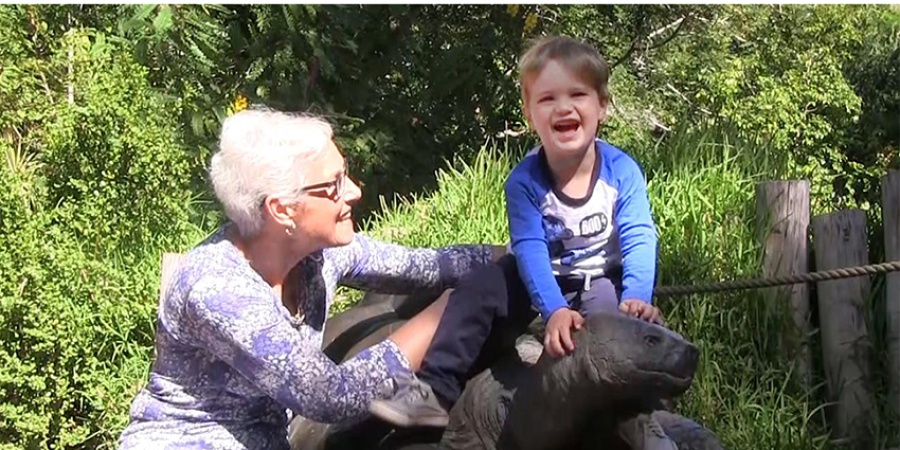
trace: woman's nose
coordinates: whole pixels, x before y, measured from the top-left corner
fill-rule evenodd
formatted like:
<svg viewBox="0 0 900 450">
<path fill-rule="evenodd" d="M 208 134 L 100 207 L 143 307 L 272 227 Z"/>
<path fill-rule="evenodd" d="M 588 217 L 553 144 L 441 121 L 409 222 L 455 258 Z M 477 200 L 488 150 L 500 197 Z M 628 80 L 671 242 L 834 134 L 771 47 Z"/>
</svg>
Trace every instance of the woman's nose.
<svg viewBox="0 0 900 450">
<path fill-rule="evenodd" d="M 348 178 L 347 180 L 349 183 L 346 190 L 344 194 L 344 201 L 348 203 L 352 203 L 358 201 L 361 197 L 361 189 L 357 183 L 353 179 Z"/>
</svg>

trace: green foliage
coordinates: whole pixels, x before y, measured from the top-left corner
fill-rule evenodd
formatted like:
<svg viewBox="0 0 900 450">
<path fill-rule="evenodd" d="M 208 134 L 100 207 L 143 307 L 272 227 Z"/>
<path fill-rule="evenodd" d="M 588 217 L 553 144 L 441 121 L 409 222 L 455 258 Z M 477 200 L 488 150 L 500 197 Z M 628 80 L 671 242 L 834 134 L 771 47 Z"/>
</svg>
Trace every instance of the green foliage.
<svg viewBox="0 0 900 450">
<path fill-rule="evenodd" d="M 260 80 L 247 80 L 259 100 L 291 108 L 311 108 L 329 115 L 339 125 L 342 141 L 361 180 L 365 183 L 363 204 L 366 209 L 376 206 L 377 195 L 409 194 L 433 183 L 433 169 L 454 156 L 469 157 L 490 131 L 504 128 L 504 121 L 518 110 L 518 95 L 510 73 L 515 63 L 519 39 L 512 38 L 522 26 L 522 19 L 509 14 L 505 7 L 443 6 L 348 7 L 324 6 L 313 11 L 297 6 L 255 7 L 260 20 L 249 32 L 257 42 L 285 42 L 277 48 L 259 48 Z M 269 56 L 273 50 L 307 57 L 278 58 L 278 54 Z"/>
<path fill-rule="evenodd" d="M 364 225 L 363 231 L 370 232 L 377 238 L 415 246 L 432 247 L 443 245 L 449 236 L 458 243 L 482 243 L 505 244 L 508 240 L 508 225 L 504 215 L 497 213 L 504 211 L 503 185 L 515 161 L 509 157 L 509 150 L 500 151 L 496 145 L 482 147 L 470 163 L 460 159 L 437 171 L 437 190 L 429 196 L 414 195 L 389 205 L 382 196 L 382 209 Z M 427 227 L 415 226 L 426 222 Z M 477 227 L 471 226 L 472 222 L 479 223 Z"/>
<path fill-rule="evenodd" d="M 389 203 L 381 196 L 382 208 L 365 221 L 360 231 L 376 238 L 418 247 L 437 247 L 452 241 L 458 243 L 489 243 L 504 246 L 508 241 L 508 224 L 503 213 L 506 204 L 502 194 L 505 180 L 514 163 L 507 146 L 502 152 L 496 145 L 482 147 L 470 163 L 460 158 L 436 172 L 437 189 L 429 195 L 414 195 Z M 332 314 L 345 310 L 361 298 L 361 292 L 341 288 L 331 310 Z"/>
<path fill-rule="evenodd" d="M 900 11 L 895 8 L 883 10 L 864 18 L 861 28 L 864 43 L 851 61 L 844 65 L 844 71 L 848 80 L 861 100 L 861 109 L 858 123 L 847 131 L 848 138 L 844 148 L 847 156 L 846 169 L 838 175 L 845 190 L 841 192 L 860 199 L 862 205 L 876 205 L 880 200 L 880 179 L 886 168 L 900 168 Z"/>
<path fill-rule="evenodd" d="M 0 11 L 0 42 L 8 43 L 1 55 L 0 98 L 15 106 L 0 113 L 0 155 L 0 270 L 7 275 L 0 283 L 0 363 L 5 368 L 0 378 L 0 442 L 4 448 L 105 448 L 113 444 L 127 417 L 128 406 L 149 365 L 157 294 L 159 249 L 180 249 L 197 234 L 187 221 L 191 194 L 188 188 L 189 162 L 178 132 L 179 102 L 168 100 L 148 85 L 148 69 L 135 63 L 127 44 L 88 27 L 61 31 L 44 22 L 59 16 L 74 24 L 80 17 L 77 10 L 6 7 Z"/>
<path fill-rule="evenodd" d="M 878 150 L 871 148 L 891 139 L 874 137 L 869 149 L 849 136 L 872 136 L 874 130 L 860 131 L 857 125 L 863 111 L 877 104 L 876 96 L 890 96 L 890 52 L 898 48 L 896 31 L 891 32 L 890 11 L 880 6 L 796 6 L 762 7 L 742 5 L 648 6 L 631 8 L 607 6 L 560 8 L 560 14 L 567 19 L 554 28 L 572 34 L 583 34 L 601 48 L 611 61 L 622 63 L 613 73 L 613 94 L 625 94 L 618 118 L 614 107 L 614 130 L 620 129 L 619 123 L 628 123 L 632 129 L 648 127 L 648 122 L 660 122 L 665 128 L 723 127 L 738 130 L 746 140 L 789 156 L 787 176 L 810 178 L 817 201 L 813 206 L 816 213 L 827 211 L 830 205 L 867 207 L 874 197 L 872 188 L 881 168 L 869 165 L 877 159 Z M 890 107 L 871 114 L 870 118 L 890 119 Z M 898 127 L 882 122 L 872 127 L 883 131 Z M 860 82 L 867 78 L 880 84 Z M 868 95 L 865 102 L 858 92 Z"/>
<path fill-rule="evenodd" d="M 81 250 L 73 236 L 62 233 L 39 216 L 29 222 L 18 232 L 2 236 L 4 273 L 13 274 L 0 284 L 0 335 L 0 358 L 5 369 L 0 379 L 0 433 L 6 442 L 18 443 L 23 448 L 83 446 L 93 448 L 112 438 L 127 412 L 127 395 L 134 392 L 134 381 L 143 375 L 149 362 L 147 348 L 152 339 L 151 307 L 153 272 L 142 267 L 117 266 L 92 257 Z"/>
<path fill-rule="evenodd" d="M 853 205 L 871 209 L 873 259 L 880 259 L 879 179 L 886 168 L 900 165 L 899 17 L 897 8 L 876 6 L 649 5 L 1 5 L 0 10 L 0 212 L 0 271 L 10 275 L 0 282 L 0 402 L 0 448 L 110 448 L 124 425 L 132 396 L 144 382 L 150 359 L 160 252 L 184 250 L 222 220 L 206 181 L 206 168 L 222 119 L 236 107 L 239 94 L 276 107 L 321 112 L 333 122 L 354 174 L 363 183 L 362 227 L 378 237 L 412 245 L 507 241 L 501 187 L 507 172 L 537 138 L 522 122 L 515 63 L 527 39 L 547 33 L 566 33 L 594 42 L 614 66 L 611 81 L 613 103 L 603 136 L 636 156 L 648 176 L 651 198 L 662 235 L 659 278 L 662 284 L 696 283 L 759 274 L 752 230 L 752 184 L 763 179 L 810 177 L 815 213 Z M 824 445 L 824 421 L 814 402 L 790 390 L 778 336 L 781 313 L 763 308 L 751 293 L 739 293 L 661 302 L 672 325 L 702 345 L 704 363 L 681 409 L 720 432 L 730 448 L 816 448 Z M 337 309 L 349 306 L 359 294 L 343 292 Z M 506 135 L 504 146 L 490 141 Z"/>
<path fill-rule="evenodd" d="M 769 310 L 753 290 L 733 293 L 667 298 L 658 301 L 669 325 L 702 348 L 701 363 L 692 388 L 679 404 L 681 412 L 695 418 L 719 433 L 726 448 L 758 448 L 803 449 L 815 448 L 822 437 L 814 435 L 822 429 L 806 426 L 807 417 L 815 405 L 788 389 L 789 365 L 778 347 L 783 318 L 782 311 Z M 654 150 L 657 159 L 649 159 L 648 189 L 660 235 L 658 285 L 669 286 L 756 277 L 759 272 L 759 254 L 755 236 L 755 183 L 772 178 L 779 168 L 776 160 L 757 156 L 746 150 L 754 145 L 720 132 L 680 132 Z M 756 148 L 761 156 L 775 152 Z"/>
<path fill-rule="evenodd" d="M 700 105 L 708 105 L 713 114 L 733 124 L 756 142 L 793 155 L 792 162 L 798 175 L 812 180 L 814 193 L 830 194 L 835 184 L 835 174 L 844 168 L 845 157 L 840 150 L 843 131 L 852 124 L 859 112 L 860 102 L 841 72 L 842 65 L 851 47 L 857 44 L 859 39 L 857 16 L 848 8 L 819 9 L 811 7 L 800 7 L 751 9 L 738 7 L 731 10 L 719 29 L 705 37 L 713 37 L 718 48 L 702 43 L 709 58 L 697 59 L 687 66 L 675 68 L 676 73 L 699 73 L 695 80 L 682 86 Z M 823 205 L 815 204 L 815 212 L 822 212 Z"/>
<path fill-rule="evenodd" d="M 58 88 L 53 75 L 55 70 L 46 58 L 37 57 L 38 53 L 46 51 L 48 44 L 42 37 L 47 28 L 46 22 L 30 19 L 27 8 L 5 5 L 0 7 L 0 76 L 0 102 L 5 106 L 0 114 L 0 146 L 2 161 L 18 187 L 18 201 L 26 203 L 33 209 L 39 209 L 42 196 L 38 191 L 42 188 L 38 174 L 42 165 L 38 153 L 42 138 L 40 125 L 45 118 L 57 94 L 54 90 Z"/>
<path fill-rule="evenodd" d="M 73 231 L 77 239 L 91 244 L 93 249 L 101 253 L 120 251 L 126 246 L 155 248 L 172 231 L 183 232 L 172 227 L 186 223 L 187 213 L 189 168 L 185 149 L 179 143 L 175 119 L 180 109 L 180 102 L 170 102 L 149 88 L 146 80 L 147 70 L 131 61 L 126 50 L 97 36 L 92 41 L 89 36 L 72 33 L 64 42 L 73 50 L 73 69 L 77 76 L 72 84 L 73 100 L 58 104 L 53 117 L 46 125 L 47 133 L 42 155 L 48 187 L 47 203 L 55 206 L 56 223 Z"/>
<path fill-rule="evenodd" d="M 355 173 L 368 188 L 364 192 L 362 215 L 377 206 L 377 195 L 408 194 L 433 184 L 432 170 L 455 155 L 472 156 L 467 150 L 483 143 L 485 135 L 503 128 L 518 112 L 518 96 L 512 73 L 518 53 L 525 16 L 508 12 L 506 7 L 446 6 L 247 5 L 228 9 L 185 6 L 130 7 L 131 16 L 121 30 L 137 42 L 138 59 L 153 69 L 152 80 L 168 94 L 185 99 L 186 122 L 193 124 L 191 145 L 201 145 L 196 154 L 205 159 L 228 105 L 239 94 L 274 107 L 295 110 L 311 110 L 326 115 L 337 126 L 339 138 L 350 158 Z M 195 186 L 201 186 L 202 169 L 196 164 L 194 171 Z"/>
<path fill-rule="evenodd" d="M 567 33 L 595 43 L 615 67 L 612 80 L 615 105 L 608 133 L 619 141 L 644 145 L 650 132 L 702 124 L 734 127 L 758 144 L 792 155 L 792 174 L 812 178 L 814 189 L 848 205 L 862 204 L 872 177 L 864 156 L 855 156 L 862 143 L 846 143 L 863 105 L 843 72 L 865 48 L 871 29 L 881 30 L 890 18 L 883 7 L 781 7 L 693 5 L 477 6 L 423 6 L 253 5 L 233 7 L 173 6 L 122 6 L 130 15 L 118 28 L 135 42 L 139 61 L 151 68 L 151 80 L 169 95 L 184 99 L 183 123 L 190 125 L 188 144 L 192 157 L 194 187 L 203 190 L 203 167 L 220 120 L 237 93 L 279 108 L 312 110 L 328 115 L 338 127 L 340 139 L 352 162 L 355 173 L 365 185 L 361 216 L 378 207 L 378 195 L 405 195 L 434 186 L 433 170 L 449 158 L 472 158 L 471 150 L 499 131 L 521 127 L 516 61 L 526 39 L 544 33 Z"/>
<path fill-rule="evenodd" d="M 33 154 L 25 153 L 21 147 L 14 149 L 8 142 L 0 140 L 0 153 L 4 157 L 0 165 L 3 169 L 5 177 L 4 186 L 6 192 L 0 207 L 0 229 L 13 231 L 23 225 L 14 218 L 24 217 L 41 211 L 40 201 L 44 198 L 42 183 L 37 174 L 41 166 L 35 159 Z"/>
<path fill-rule="evenodd" d="M 205 170 L 221 121 L 225 116 L 229 104 L 233 101 L 239 85 L 238 65 L 247 42 L 237 39 L 236 23 L 230 21 L 236 13 L 217 5 L 120 5 L 121 18 L 117 23 L 115 35 L 123 38 L 133 45 L 133 53 L 137 61 L 148 69 L 147 78 L 151 85 L 172 102 L 179 103 L 174 115 L 178 118 L 183 144 L 190 160 L 192 189 L 202 192 L 206 189 Z"/>
</svg>

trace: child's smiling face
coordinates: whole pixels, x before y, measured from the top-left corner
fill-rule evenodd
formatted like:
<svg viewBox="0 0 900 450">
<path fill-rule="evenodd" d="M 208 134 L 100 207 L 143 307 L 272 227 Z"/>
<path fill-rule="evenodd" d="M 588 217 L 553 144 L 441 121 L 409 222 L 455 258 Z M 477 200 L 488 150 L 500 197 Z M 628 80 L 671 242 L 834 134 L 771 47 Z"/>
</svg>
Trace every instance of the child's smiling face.
<svg viewBox="0 0 900 450">
<path fill-rule="evenodd" d="M 583 80 L 575 73 L 557 60 L 550 60 L 539 72 L 527 79 L 526 94 L 524 107 L 526 117 L 530 124 L 537 132 L 549 158 L 571 156 L 583 151 L 593 144 L 600 121 L 606 117 L 607 101 L 601 98 L 595 88 Z"/>
</svg>

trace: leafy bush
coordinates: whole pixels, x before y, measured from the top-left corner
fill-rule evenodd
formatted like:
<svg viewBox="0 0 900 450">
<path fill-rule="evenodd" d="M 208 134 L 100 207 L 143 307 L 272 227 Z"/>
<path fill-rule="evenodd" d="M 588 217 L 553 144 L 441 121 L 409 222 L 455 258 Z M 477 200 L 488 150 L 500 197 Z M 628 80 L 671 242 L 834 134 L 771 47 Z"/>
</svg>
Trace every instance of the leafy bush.
<svg viewBox="0 0 900 450">
<path fill-rule="evenodd" d="M 754 290 L 727 293 L 660 298 L 657 303 L 664 312 L 668 325 L 701 347 L 701 363 L 692 388 L 679 404 L 681 411 L 705 424 L 720 434 L 727 448 L 810 449 L 818 442 L 805 423 L 813 406 L 788 388 L 789 373 L 784 355 L 778 351 L 785 316 L 779 308 L 770 308 Z M 746 144 L 717 133 L 685 133 L 661 146 L 656 164 L 651 164 L 648 189 L 660 235 L 658 285 L 663 286 L 704 283 L 759 276 L 759 254 L 755 236 L 755 183 L 771 177 L 778 165 L 767 164 L 766 150 L 757 148 L 757 155 L 747 151 Z"/>
<path fill-rule="evenodd" d="M 161 249 L 177 251 L 199 234 L 188 225 L 190 197 L 186 153 L 179 145 L 177 122 L 178 103 L 165 100 L 146 83 L 147 70 L 132 61 L 127 47 L 89 32 L 72 32 L 61 41 L 62 56 L 50 55 L 73 65 L 72 97 L 58 96 L 39 117 L 3 115 L 2 123 L 30 131 L 40 144 L 32 146 L 22 140 L 0 140 L 0 151 L 5 157 L 0 166 L 0 270 L 7 276 L 0 280 L 0 380 L 0 442 L 6 448 L 99 448 L 112 446 L 126 419 L 130 400 L 147 375 L 153 338 Z"/>
<path fill-rule="evenodd" d="M 187 221 L 187 207 L 190 196 L 188 188 L 190 169 L 187 153 L 178 140 L 176 119 L 180 111 L 180 103 L 166 98 L 151 89 L 147 81 L 147 69 L 133 62 L 126 48 L 83 33 L 72 33 L 65 44 L 76 50 L 74 69 L 78 74 L 72 101 L 58 104 L 54 116 L 46 125 L 46 139 L 42 154 L 49 193 L 46 201 L 55 207 L 56 223 L 73 231 L 74 235 L 103 255 L 134 248 L 151 248 L 186 230 L 177 228 Z"/>
<path fill-rule="evenodd" d="M 153 272 L 142 266 L 126 269 L 92 257 L 81 250 L 77 240 L 38 218 L 16 233 L 3 236 L 3 273 L 13 274 L 0 284 L 0 335 L 0 358 L 5 369 L 0 377 L 0 433 L 6 442 L 18 443 L 22 448 L 86 446 L 92 448 L 105 441 L 125 417 L 127 401 L 122 396 L 132 390 L 133 380 L 145 371 L 150 358 L 146 346 L 152 339 L 153 326 L 150 299 L 155 298 Z"/>
</svg>

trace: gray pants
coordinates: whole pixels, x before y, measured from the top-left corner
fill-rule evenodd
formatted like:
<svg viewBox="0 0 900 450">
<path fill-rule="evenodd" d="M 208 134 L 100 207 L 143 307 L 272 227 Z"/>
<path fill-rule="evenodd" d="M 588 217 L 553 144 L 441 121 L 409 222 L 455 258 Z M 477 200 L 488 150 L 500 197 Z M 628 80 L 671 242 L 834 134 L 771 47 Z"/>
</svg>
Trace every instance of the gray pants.
<svg viewBox="0 0 900 450">
<path fill-rule="evenodd" d="M 589 289 L 584 290 L 584 278 L 580 276 L 563 276 L 557 277 L 557 281 L 570 307 L 579 311 L 583 317 L 587 317 L 598 311 L 612 311 L 617 310 L 621 297 L 621 270 L 608 276 L 591 278 Z"/>
</svg>

